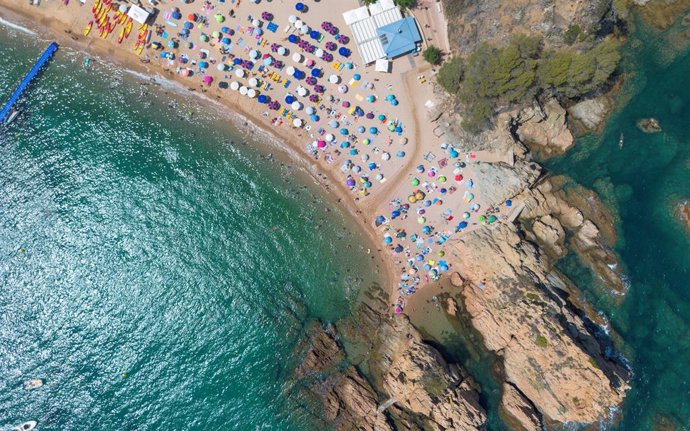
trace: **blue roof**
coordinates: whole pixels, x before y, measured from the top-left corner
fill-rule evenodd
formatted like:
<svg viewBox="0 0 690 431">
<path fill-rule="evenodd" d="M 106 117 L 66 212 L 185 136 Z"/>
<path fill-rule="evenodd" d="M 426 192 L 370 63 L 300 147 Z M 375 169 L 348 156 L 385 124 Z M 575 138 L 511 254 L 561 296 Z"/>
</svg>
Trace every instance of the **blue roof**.
<svg viewBox="0 0 690 431">
<path fill-rule="evenodd" d="M 407 17 L 400 20 L 377 29 L 377 32 L 385 53 L 388 58 L 394 58 L 407 53 L 416 49 L 416 44 L 422 40 L 416 24 L 414 18 Z"/>
</svg>

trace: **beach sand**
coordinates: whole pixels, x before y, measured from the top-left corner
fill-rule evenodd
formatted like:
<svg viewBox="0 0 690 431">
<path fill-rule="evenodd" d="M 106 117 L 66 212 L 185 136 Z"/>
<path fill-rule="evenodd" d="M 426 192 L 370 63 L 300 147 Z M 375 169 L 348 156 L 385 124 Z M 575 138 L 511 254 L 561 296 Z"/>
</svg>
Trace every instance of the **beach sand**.
<svg viewBox="0 0 690 431">
<path fill-rule="evenodd" d="M 271 141 L 278 143 L 294 159 L 301 162 L 314 178 L 333 195 L 335 201 L 353 215 L 375 244 L 382 244 L 385 233 L 396 239 L 371 251 L 383 253 L 381 261 L 388 275 L 386 280 L 392 303 L 398 297 L 401 309 L 406 297 L 397 294 L 402 274 L 411 281 L 404 281 L 404 294 L 416 276 L 415 290 L 434 282 L 414 262 L 415 254 L 426 248 L 423 261 L 436 269 L 444 247 L 436 242 L 440 233 L 451 237 L 462 213 L 469 212 L 469 203 L 461 191 L 472 176 L 472 160 L 465 154 L 456 157 L 469 163 L 462 169 L 453 167 L 453 161 L 444 152 L 453 145 L 433 132 L 438 125 L 429 120 L 429 105 L 441 103 L 433 97 L 433 68 L 419 56 L 405 55 L 392 62 L 392 73 L 375 72 L 373 66 L 363 67 L 352 40 L 347 46 L 354 52 L 348 60 L 354 63 L 354 69 L 337 71 L 329 64 L 301 51 L 286 41 L 288 34 L 295 31 L 288 24 L 288 16 L 295 14 L 294 2 L 279 0 L 255 4 L 243 1 L 240 5 L 213 3 L 218 8 L 205 10 L 204 3 L 198 0 L 192 3 L 166 2 L 159 5 L 160 12 L 155 23 L 166 24 L 167 39 L 153 35 L 152 40 L 164 44 L 179 30 L 167 24 L 163 15 L 178 6 L 183 18 L 192 13 L 209 17 L 209 25 L 191 29 L 189 38 L 195 48 L 189 48 L 186 41 L 180 41 L 177 48 L 164 50 L 175 53 L 177 58 L 186 53 L 192 61 L 201 49 L 208 50 L 209 68 L 200 72 L 213 78 L 213 85 L 204 84 L 199 73 L 190 78 L 179 74 L 182 64 L 161 58 L 161 51 L 148 46 L 139 57 L 132 48 L 136 35 L 136 26 L 121 45 L 117 43 L 117 29 L 106 39 L 98 37 L 95 27 L 87 37 L 81 33 L 93 16 L 90 0 L 83 6 L 76 2 L 45 2 L 38 6 L 10 0 L 0 0 L 0 14 L 6 19 L 53 36 L 61 44 L 73 47 L 89 56 L 105 59 L 147 76 L 159 77 L 176 82 L 189 90 L 221 104 L 250 124 L 260 127 Z M 280 58 L 286 65 L 308 70 L 292 61 L 291 54 L 299 51 L 323 69 L 325 78 L 334 73 L 350 88 L 346 94 L 339 93 L 337 86 L 324 81 L 325 93 L 315 106 L 322 119 L 308 130 L 304 127 L 295 127 L 287 120 L 277 127 L 272 120 L 280 115 L 256 101 L 229 89 L 221 89 L 216 83 L 238 81 L 245 85 L 250 76 L 267 81 L 255 68 L 240 80 L 230 71 L 219 71 L 212 63 L 230 63 L 230 57 L 222 55 L 216 46 L 200 42 L 200 36 L 223 26 L 239 29 L 250 25 L 249 16 L 260 17 L 264 10 L 272 13 L 279 29 L 274 33 L 265 31 L 266 44 L 262 47 L 257 46 L 253 35 L 233 36 L 233 42 L 239 44 L 239 38 L 246 38 L 244 50 L 236 46 L 231 52 L 244 59 L 252 48 L 267 52 L 271 43 L 277 43 L 291 50 L 290 54 Z M 315 131 L 320 128 L 337 136 L 337 128 L 329 128 L 327 123 L 336 119 L 353 134 L 356 127 L 377 127 L 381 131 L 375 136 L 359 132 L 353 145 L 360 153 L 350 156 L 335 144 L 317 151 L 318 159 L 306 150 L 307 145 L 323 138 Z M 358 6 L 357 2 L 348 0 L 340 2 L 308 2 L 309 12 L 298 17 L 317 29 L 324 20 L 332 21 L 343 34 L 350 34 L 341 13 Z M 434 44 L 447 46 L 447 31 L 436 31 L 439 22 L 445 22 L 441 13 L 423 3 L 413 13 L 418 19 L 422 35 L 434 31 Z M 414 189 L 424 189 L 428 200 L 436 198 L 442 203 L 425 209 L 420 203 L 410 206 L 408 215 L 391 220 L 391 211 L 403 204 Z M 292 78 L 288 89 L 275 85 L 261 92 L 282 103 L 287 93 L 294 94 L 298 81 Z M 348 115 L 338 99 L 346 100 L 375 115 L 373 119 Z M 358 175 L 351 170 L 343 172 L 342 164 L 347 159 L 352 159 L 352 165 L 361 165 L 362 171 Z M 481 197 L 481 185 L 475 185 L 473 202 L 485 209 Z M 393 119 L 403 130 L 399 133 L 389 132 L 385 123 Z M 306 124 L 310 124 L 309 116 L 302 109 L 292 112 Z M 384 100 L 386 94 L 393 94 L 400 102 L 396 107 Z M 347 187 L 344 182 L 348 176 L 358 179 L 356 187 Z M 380 214 L 388 220 L 380 227 L 375 227 L 374 221 Z M 213 16 L 220 12 L 226 17 L 224 24 L 216 23 Z M 457 193 L 441 194 L 441 189 L 457 187 Z M 363 178 L 368 179 L 373 185 L 362 192 Z M 462 171 L 464 183 L 454 181 L 453 176 Z M 450 268 L 456 263 L 450 253 L 445 258 Z M 367 102 L 365 97 L 373 93 L 378 97 L 374 103 Z M 430 234 L 421 233 L 422 224 L 433 228 Z M 374 171 L 366 174 L 368 162 L 377 164 Z M 408 244 L 412 233 L 420 238 L 416 243 Z M 393 253 L 393 248 L 399 243 L 404 252 Z M 420 165 L 426 166 L 423 175 L 414 169 Z M 383 181 L 374 181 L 374 174 L 383 174 Z M 415 188 L 410 184 L 415 177 L 421 181 Z M 372 139 L 371 145 L 362 144 L 364 137 Z M 397 151 L 405 151 L 405 157 L 395 157 Z M 405 232 L 406 238 L 395 238 L 399 232 Z M 381 114 L 387 117 L 383 123 L 376 118 Z M 419 224 L 420 209 L 426 220 Z M 360 81 L 353 81 L 354 74 L 362 75 Z M 276 72 L 287 78 L 284 68 Z M 482 160 L 491 161 L 491 155 L 484 155 Z M 370 89 L 363 88 L 367 82 L 374 86 Z M 437 176 L 427 176 L 432 168 Z M 331 94 L 337 101 L 327 102 Z M 304 107 L 311 104 L 303 97 Z M 388 160 L 383 157 L 384 152 L 391 155 Z M 234 10 L 234 18 L 230 18 L 230 9 Z"/>
</svg>

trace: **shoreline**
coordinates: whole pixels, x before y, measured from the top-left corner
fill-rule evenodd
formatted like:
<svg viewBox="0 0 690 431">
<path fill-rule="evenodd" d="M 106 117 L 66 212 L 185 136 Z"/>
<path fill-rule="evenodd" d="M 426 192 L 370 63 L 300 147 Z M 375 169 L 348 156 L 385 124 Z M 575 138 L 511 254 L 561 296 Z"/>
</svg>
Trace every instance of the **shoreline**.
<svg viewBox="0 0 690 431">
<path fill-rule="evenodd" d="M 96 39 L 90 39 L 87 44 L 82 36 L 77 36 L 64 30 L 60 34 L 59 25 L 69 26 L 70 24 L 59 21 L 50 21 L 44 28 L 38 29 L 30 22 L 33 17 L 23 8 L 15 8 L 4 0 L 0 0 L 0 11 L 6 24 L 15 30 L 55 39 L 61 46 L 96 58 L 99 62 L 117 67 L 139 79 L 144 79 L 169 88 L 160 88 L 164 92 L 171 91 L 180 97 L 194 96 L 200 105 L 210 105 L 217 109 L 219 114 L 227 118 L 235 128 L 244 133 L 246 128 L 264 144 L 273 147 L 312 179 L 313 183 L 323 189 L 330 200 L 352 219 L 365 235 L 374 260 L 382 264 L 380 279 L 382 285 L 387 286 L 384 290 L 390 296 L 394 270 L 391 259 L 386 258 L 382 249 L 377 246 L 378 235 L 364 213 L 367 208 L 359 208 L 341 184 L 328 170 L 319 170 L 314 160 L 310 160 L 300 152 L 296 136 L 280 136 L 263 122 L 264 120 L 235 103 L 221 97 L 213 98 L 188 86 L 174 75 L 158 65 L 151 63 L 146 64 L 133 60 L 132 56 Z M 230 111 L 219 109 L 226 108 Z"/>
</svg>

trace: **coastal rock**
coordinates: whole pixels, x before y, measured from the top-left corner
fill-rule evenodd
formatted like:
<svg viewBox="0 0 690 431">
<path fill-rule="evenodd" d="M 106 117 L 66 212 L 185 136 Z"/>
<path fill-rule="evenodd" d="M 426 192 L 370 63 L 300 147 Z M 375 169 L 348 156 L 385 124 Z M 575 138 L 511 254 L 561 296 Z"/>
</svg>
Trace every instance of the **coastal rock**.
<svg viewBox="0 0 690 431">
<path fill-rule="evenodd" d="M 574 142 L 573 136 L 567 126 L 565 109 L 561 107 L 557 100 L 552 98 L 545 103 L 542 109 L 537 103 L 532 107 L 524 109 L 517 118 L 518 125 L 517 134 L 521 141 L 530 147 L 545 155 L 553 155 L 562 153 L 572 146 Z"/>
<path fill-rule="evenodd" d="M 448 364 L 437 350 L 422 341 L 421 336 L 405 316 L 397 316 L 390 325 L 384 325 L 380 331 L 381 344 L 377 356 L 381 358 L 378 362 L 378 368 L 385 371 L 382 376 L 383 388 L 398 406 L 422 416 L 426 419 L 426 429 L 437 430 L 459 430 L 468 431 L 481 429 L 486 420 L 486 414 L 479 402 L 479 397 L 474 381 L 458 366 Z"/>
<path fill-rule="evenodd" d="M 332 328 L 326 331 L 317 326 L 312 329 L 311 345 L 302 362 L 295 372 L 298 377 L 308 382 L 308 387 L 322 399 L 325 419 L 335 424 L 335 429 L 341 431 L 387 431 L 392 430 L 384 415 L 377 411 L 378 405 L 375 393 L 371 386 L 353 366 L 346 366 L 343 372 L 339 369 L 343 362 L 345 356 L 340 346 L 329 332 L 333 332 Z"/>
<path fill-rule="evenodd" d="M 684 200 L 676 205 L 676 213 L 679 220 L 686 231 L 690 233 L 690 200 Z"/>
<path fill-rule="evenodd" d="M 555 256 L 559 257 L 565 254 L 564 244 L 565 238 L 565 233 L 562 226 L 557 219 L 550 215 L 545 215 L 535 220 L 532 226 L 532 231 L 536 237 L 537 240 L 550 252 Z"/>
<path fill-rule="evenodd" d="M 598 130 L 603 124 L 604 120 L 610 111 L 612 104 L 609 98 L 603 96 L 582 101 L 568 108 L 569 115 L 581 123 L 584 127 L 590 131 Z"/>
<path fill-rule="evenodd" d="M 453 245 L 461 263 L 460 270 L 469 282 L 462 292 L 466 308 L 471 317 L 472 324 L 482 336 L 486 347 L 503 358 L 504 380 L 515 387 L 542 415 L 546 426 L 572 422 L 592 423 L 608 416 L 610 409 L 621 404 L 628 388 L 629 372 L 617 357 L 609 356 L 610 348 L 606 339 L 601 337 L 601 332 L 571 300 L 567 284 L 557 272 L 553 271 L 535 246 L 523 240 L 514 226 L 500 223 L 491 229 L 479 229 L 460 236 Z M 521 425 L 528 430 L 533 426 L 533 422 L 526 422 Z"/>
<path fill-rule="evenodd" d="M 464 281 L 462 277 L 458 272 L 454 272 L 451 276 L 450 280 L 452 285 L 456 287 L 459 287 L 463 285 Z"/>
<path fill-rule="evenodd" d="M 540 416 L 535 410 L 531 402 L 520 393 L 512 384 L 504 383 L 502 388 L 501 411 L 502 415 L 509 424 L 513 425 L 512 428 L 524 431 L 543 431 L 543 426 Z"/>
<path fill-rule="evenodd" d="M 643 132 L 648 133 L 658 133 L 662 131 L 662 129 L 658 121 L 654 118 L 648 118 L 644 119 L 640 119 L 637 123 L 638 128 L 640 128 Z"/>
<path fill-rule="evenodd" d="M 490 206 L 498 205 L 515 196 L 524 190 L 532 186 L 538 178 L 541 173 L 541 167 L 535 163 L 529 162 L 520 159 L 512 166 L 502 163 L 486 163 L 478 162 L 475 166 L 474 182 L 481 187 L 481 193 L 486 203 Z"/>
</svg>

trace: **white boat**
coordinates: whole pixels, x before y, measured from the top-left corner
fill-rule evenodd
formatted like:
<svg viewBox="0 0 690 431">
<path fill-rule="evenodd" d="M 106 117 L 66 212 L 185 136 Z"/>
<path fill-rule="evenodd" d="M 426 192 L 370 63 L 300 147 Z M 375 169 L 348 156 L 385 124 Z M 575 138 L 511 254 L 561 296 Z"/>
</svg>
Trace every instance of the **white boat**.
<svg viewBox="0 0 690 431">
<path fill-rule="evenodd" d="M 16 427 L 15 428 L 16 431 L 28 431 L 32 430 L 37 426 L 37 422 L 35 421 L 28 421 L 21 424 Z"/>
<path fill-rule="evenodd" d="M 15 109 L 13 109 L 10 113 L 8 117 L 5 121 L 4 124 L 5 126 L 9 126 L 12 122 L 17 117 L 20 112 L 19 110 Z"/>
<path fill-rule="evenodd" d="M 32 379 L 34 380 L 29 380 L 25 382 L 24 383 L 24 388 L 27 389 L 33 389 L 41 387 L 43 385 L 43 381 L 40 379 Z"/>
</svg>

